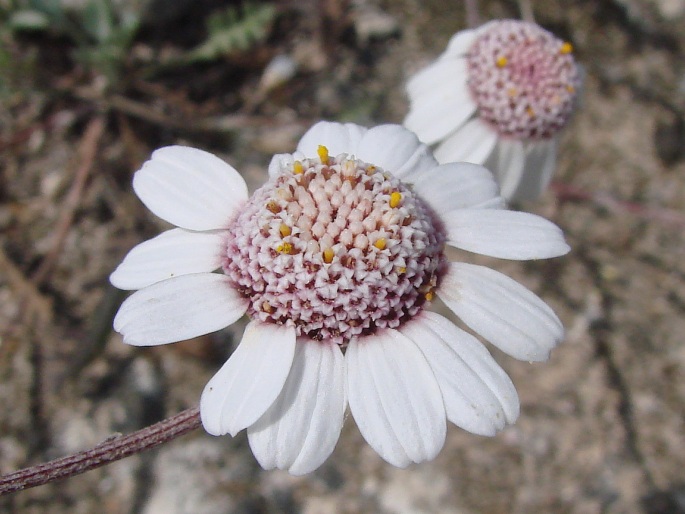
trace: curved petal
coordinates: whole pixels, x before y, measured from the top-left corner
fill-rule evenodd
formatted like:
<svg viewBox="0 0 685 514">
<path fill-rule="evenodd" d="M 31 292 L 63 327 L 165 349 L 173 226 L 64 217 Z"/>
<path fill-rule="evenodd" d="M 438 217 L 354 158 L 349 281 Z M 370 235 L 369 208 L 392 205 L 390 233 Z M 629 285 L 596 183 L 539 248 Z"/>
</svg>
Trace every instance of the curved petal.
<svg viewBox="0 0 685 514">
<path fill-rule="evenodd" d="M 554 172 L 556 163 L 557 139 L 550 139 L 552 140 L 531 142 L 527 143 L 525 166 L 525 170 L 516 190 L 512 191 L 510 197 L 515 200 L 521 201 L 526 200 L 534 200 L 544 192 L 547 188 Z"/>
<path fill-rule="evenodd" d="M 467 79 L 465 61 L 461 59 L 445 61 L 437 61 L 411 79 L 407 86 L 407 91 L 410 101 L 410 110 L 403 123 L 406 128 L 416 133 L 420 140 L 429 145 L 438 142 L 459 128 L 476 111 L 476 106 L 472 99 L 466 83 Z"/>
<path fill-rule="evenodd" d="M 344 153 L 356 155 L 359 143 L 368 129 L 364 127 L 351 123 L 341 123 L 322 121 L 312 126 L 303 136 L 298 145 L 297 150 L 309 158 L 316 157 L 318 146 L 323 145 L 327 147 L 330 155 L 335 156 Z"/>
<path fill-rule="evenodd" d="M 412 100 L 419 97 L 428 96 L 438 87 L 445 84 L 460 86 L 465 86 L 467 69 L 465 59 L 458 58 L 435 61 L 430 64 L 410 77 L 406 85 L 406 89 L 407 93 Z"/>
<path fill-rule="evenodd" d="M 227 276 L 211 273 L 200 273 L 186 275 L 162 281 L 137 291 L 123 302 L 114 320 L 114 329 L 122 335 L 125 343 L 137 346 L 148 346 L 164 344 L 188 339 L 213 332 L 229 326 L 240 318 L 247 311 L 247 301 L 232 287 Z"/>
<path fill-rule="evenodd" d="M 421 315 L 404 325 L 400 331 L 414 342 L 424 354 L 436 377 L 442 393 L 448 420 L 464 429 L 477 434 L 491 436 L 504 427 L 508 423 L 513 423 L 517 419 L 519 412 L 519 399 L 512 381 L 492 357 L 485 347 L 472 335 L 460 329 L 447 319 L 433 312 L 424 311 Z"/>
<path fill-rule="evenodd" d="M 538 297 L 522 285 L 507 276 L 486 267 L 463 263 L 451 263 L 437 293 L 445 304 L 474 331 L 506 353 L 517 359 L 528 361 L 543 361 L 548 359 L 550 351 L 563 339 L 564 332 L 562 324 L 551 308 Z"/>
<path fill-rule="evenodd" d="M 497 133 L 480 119 L 476 117 L 470 120 L 438 146 L 435 152 L 435 157 L 439 163 L 458 162 L 464 161 L 479 164 L 483 164 L 488 158 L 495 147 L 498 137 Z"/>
<path fill-rule="evenodd" d="M 529 171 L 524 169 L 525 157 L 525 153 L 523 144 L 520 140 L 506 139 L 500 139 L 497 144 L 495 149 L 490 157 L 485 164 L 488 169 L 492 170 L 496 177 L 501 189 L 501 193 L 503 197 L 509 200 L 518 187 L 525 173 Z"/>
<path fill-rule="evenodd" d="M 537 215 L 514 211 L 490 209 L 462 209 L 444 213 L 441 217 L 447 229 L 447 244 L 465 250 L 494 257 L 516 260 L 540 259 L 560 256 L 570 252 L 570 247 L 566 244 L 561 229 L 553 223 Z"/>
<path fill-rule="evenodd" d="M 440 58 L 445 58 L 455 56 L 462 56 L 466 54 L 475 39 L 478 35 L 478 31 L 474 29 L 466 29 L 458 32 L 452 36 L 445 51 Z"/>
<path fill-rule="evenodd" d="M 234 168 L 213 154 L 198 149 L 180 146 L 168 146 L 155 151 L 152 156 L 133 177 L 133 188 L 143 203 L 157 216 L 177 226 L 191 230 L 209 230 L 226 228 L 230 220 L 248 198 L 247 186 L 242 178 Z"/>
<path fill-rule="evenodd" d="M 300 338 L 296 345 L 292 368 L 278 398 L 257 422 L 248 428 L 249 445 L 263 469 L 284 469 L 295 475 L 302 475 L 317 469 L 332 453 L 339 438 L 346 408 L 345 387 L 345 362 L 339 345 Z"/>
<path fill-rule="evenodd" d="M 213 435 L 223 435 L 228 433 L 232 436 L 256 422 L 273 403 L 281 392 L 292 365 L 295 349 L 296 336 L 294 327 L 290 327 L 253 320 L 247 326 L 241 342 L 229 359 L 207 384 L 201 396 L 200 409 L 203 426 L 207 432 Z"/>
<path fill-rule="evenodd" d="M 386 124 L 369 129 L 362 138 L 358 146 L 357 157 L 363 161 L 377 166 L 401 179 L 408 179 L 435 167 L 437 163 L 428 147 L 420 142 L 415 134 L 400 125 Z"/>
<path fill-rule="evenodd" d="M 214 271 L 221 266 L 222 258 L 221 250 L 224 233 L 220 232 L 191 232 L 181 229 L 172 229 L 137 245 L 128 253 L 122 262 L 110 276 L 110 281 L 116 288 L 130 290 L 141 289 L 157 282 L 179 276 L 188 274 Z"/>
<path fill-rule="evenodd" d="M 473 208 L 500 208 L 504 205 L 503 200 L 499 195 L 499 189 L 491 173 L 483 166 L 470 163 L 449 163 L 438 166 L 428 174 L 423 175 L 420 180 L 414 183 L 414 191 L 422 197 L 433 209 L 439 215 L 456 209 Z"/>
<path fill-rule="evenodd" d="M 421 352 L 411 340 L 395 330 L 387 329 L 374 335 L 354 340 L 349 344 L 345 357 L 347 364 L 349 405 L 361 433 L 366 440 L 383 459 L 397 467 L 405 467 L 412 462 L 421 462 L 434 458 L 443 446 L 446 432 L 445 409 L 439 387 L 431 369 Z"/>
</svg>

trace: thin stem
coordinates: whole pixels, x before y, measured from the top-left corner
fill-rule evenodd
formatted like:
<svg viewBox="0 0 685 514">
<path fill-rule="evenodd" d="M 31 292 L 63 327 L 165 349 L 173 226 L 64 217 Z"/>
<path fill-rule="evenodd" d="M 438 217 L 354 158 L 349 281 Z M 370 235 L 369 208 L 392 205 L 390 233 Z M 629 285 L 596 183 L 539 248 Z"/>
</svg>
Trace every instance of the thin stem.
<svg viewBox="0 0 685 514">
<path fill-rule="evenodd" d="M 535 19 L 532 7 L 530 0 L 518 0 L 520 12 L 522 20 L 531 23 L 535 23 Z"/>
<path fill-rule="evenodd" d="M 478 4 L 478 0 L 465 0 L 466 17 L 467 27 L 470 28 L 475 28 L 479 26 L 481 22 Z"/>
<path fill-rule="evenodd" d="M 685 216 L 682 212 L 677 210 L 657 207 L 653 207 L 634 202 L 625 201 L 615 198 L 609 194 L 601 192 L 593 192 L 578 188 L 572 185 L 559 182 L 552 182 L 550 187 L 560 201 L 587 201 L 595 204 L 615 213 L 628 212 L 633 214 L 640 218 L 645 219 L 653 220 L 682 227 L 685 226 Z"/>
<path fill-rule="evenodd" d="M 116 436 L 90 449 L 68 456 L 17 471 L 8 475 L 0 477 L 0 496 L 76 475 L 153 448 L 176 438 L 200 427 L 201 423 L 198 407 L 184 411 L 160 422 L 125 436 Z"/>
</svg>

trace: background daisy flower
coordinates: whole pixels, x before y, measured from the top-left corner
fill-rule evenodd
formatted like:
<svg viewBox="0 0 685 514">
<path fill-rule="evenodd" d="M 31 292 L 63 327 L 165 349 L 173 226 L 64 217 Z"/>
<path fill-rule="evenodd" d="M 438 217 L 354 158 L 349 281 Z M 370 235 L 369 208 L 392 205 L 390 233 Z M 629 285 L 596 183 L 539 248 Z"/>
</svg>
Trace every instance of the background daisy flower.
<svg viewBox="0 0 685 514">
<path fill-rule="evenodd" d="M 570 119 L 581 82 L 581 73 L 573 58 L 571 44 L 557 38 L 534 23 L 514 20 L 495 20 L 475 29 L 462 31 L 453 36 L 446 50 L 438 60 L 411 78 L 406 86 L 411 108 L 403 124 L 416 133 L 423 142 L 430 145 L 436 144 L 435 157 L 441 163 L 463 161 L 483 164 L 495 174 L 503 196 L 508 200 L 535 199 L 547 186 L 555 169 L 558 133 Z"/>
<path fill-rule="evenodd" d="M 402 126 L 386 125 L 368 129 L 356 125 L 320 122 L 305 133 L 295 153 L 275 155 L 269 167 L 269 180 L 250 197 L 238 171 L 209 153 L 187 147 L 163 147 L 134 175 L 134 190 L 150 210 L 178 227 L 133 248 L 110 278 L 116 287 L 138 290 L 123 303 L 113 324 L 126 343 L 142 346 L 170 343 L 219 330 L 247 314 L 251 320 L 237 349 L 205 387 L 200 406 L 203 425 L 211 435 L 235 434 L 246 428 L 253 453 L 263 467 L 285 469 L 294 474 L 310 473 L 327 459 L 337 443 L 348 406 L 364 438 L 388 462 L 400 467 L 434 458 L 444 444 L 447 420 L 476 434 L 492 435 L 519 416 L 519 400 L 512 382 L 478 340 L 442 316 L 427 310 L 436 295 L 471 329 L 513 357 L 530 361 L 545 360 L 564 334 L 560 321 L 545 303 L 521 285 L 488 267 L 446 260 L 446 246 L 497 257 L 520 260 L 556 257 L 569 251 L 559 227 L 535 215 L 504 210 L 492 175 L 483 167 L 467 163 L 438 165 L 428 148 Z"/>
</svg>

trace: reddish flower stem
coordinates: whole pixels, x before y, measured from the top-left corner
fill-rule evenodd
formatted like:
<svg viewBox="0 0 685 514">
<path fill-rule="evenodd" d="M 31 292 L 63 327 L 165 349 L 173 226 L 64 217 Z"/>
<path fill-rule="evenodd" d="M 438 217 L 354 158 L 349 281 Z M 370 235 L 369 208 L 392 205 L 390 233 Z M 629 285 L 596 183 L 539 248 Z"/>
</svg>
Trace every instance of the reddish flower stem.
<svg viewBox="0 0 685 514">
<path fill-rule="evenodd" d="M 153 448 L 176 438 L 200 427 L 201 423 L 198 407 L 185 411 L 155 424 L 128 435 L 114 437 L 90 449 L 81 452 L 17 471 L 13 473 L 0 477 L 0 496 L 76 475 Z"/>
<path fill-rule="evenodd" d="M 553 182 L 550 187 L 560 201 L 587 201 L 613 212 L 628 212 L 638 217 L 681 226 L 685 226 L 685 216 L 682 212 L 665 208 L 648 206 L 641 204 L 617 199 L 606 193 L 587 191 L 568 184 L 557 182 Z"/>
</svg>

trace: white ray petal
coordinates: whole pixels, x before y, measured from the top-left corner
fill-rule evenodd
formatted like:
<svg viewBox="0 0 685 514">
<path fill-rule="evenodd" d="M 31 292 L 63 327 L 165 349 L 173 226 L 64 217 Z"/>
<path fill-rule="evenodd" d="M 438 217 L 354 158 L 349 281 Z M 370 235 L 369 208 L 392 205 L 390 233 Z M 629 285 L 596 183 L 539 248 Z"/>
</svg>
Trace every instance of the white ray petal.
<svg viewBox="0 0 685 514">
<path fill-rule="evenodd" d="M 114 320 L 114 329 L 122 335 L 125 343 L 137 346 L 148 346 L 164 344 L 188 339 L 213 332 L 229 326 L 236 321 L 246 312 L 247 303 L 232 286 L 227 276 L 211 273 L 196 273 L 161 281 L 137 291 L 123 302 Z"/>
<path fill-rule="evenodd" d="M 519 413 L 519 399 L 512 381 L 492 357 L 485 347 L 472 335 L 458 328 L 450 321 L 436 313 L 424 311 L 420 316 L 402 326 L 401 332 L 410 338 L 424 354 L 436 377 L 442 392 L 448 420 L 461 427 L 476 434 L 492 436 L 507 424 L 515 422 Z"/>
<path fill-rule="evenodd" d="M 240 343 L 229 359 L 207 384 L 201 396 L 200 409 L 203 426 L 207 432 L 213 435 L 235 435 L 241 430 L 250 426 L 258 420 L 273 403 L 281 392 L 292 365 L 295 349 L 296 336 L 294 327 L 288 327 L 254 320 L 248 324 Z"/>
<path fill-rule="evenodd" d="M 462 56 L 466 54 L 479 33 L 473 29 L 466 29 L 458 32 L 452 36 L 445 51 L 440 58 L 442 59 L 457 56 Z"/>
<path fill-rule="evenodd" d="M 462 127 L 440 144 L 435 151 L 435 157 L 440 163 L 457 162 L 465 161 L 478 164 L 482 164 L 488 159 L 494 148 L 498 138 L 497 133 L 490 127 L 481 120 L 477 118 L 473 118 L 462 126 Z"/>
<path fill-rule="evenodd" d="M 198 149 L 180 146 L 168 146 L 155 151 L 152 156 L 133 177 L 133 189 L 145 205 L 157 216 L 177 226 L 191 230 L 201 230 L 224 229 L 248 198 L 247 186 L 241 176 L 233 167 L 214 155 Z"/>
<path fill-rule="evenodd" d="M 495 257 L 516 260 L 541 259 L 565 255 L 571 248 L 566 244 L 561 229 L 553 223 L 537 215 L 522 212 L 492 209 L 463 209 L 444 213 L 441 217 L 447 229 L 447 244 L 464 250 Z"/>
<path fill-rule="evenodd" d="M 443 164 L 435 168 L 428 174 L 421 175 L 421 180 L 414 182 L 414 191 L 422 197 L 433 209 L 438 215 L 457 209 L 472 208 L 500 208 L 504 205 L 503 200 L 499 195 L 499 189 L 491 173 L 484 166 L 463 162 Z"/>
<path fill-rule="evenodd" d="M 303 136 L 298 145 L 297 150 L 309 158 L 315 158 L 317 154 L 318 145 L 326 146 L 330 156 L 335 156 L 344 153 L 356 155 L 359 143 L 368 129 L 352 123 L 340 123 L 321 121 L 312 126 Z"/>
<path fill-rule="evenodd" d="M 140 289 L 160 281 L 179 276 L 193 273 L 210 272 L 220 268 L 222 260 L 222 242 L 225 236 L 225 232 L 193 232 L 180 229 L 172 229 L 137 245 L 127 254 L 123 261 L 110 276 L 110 282 L 117 288 L 128 290 Z"/>
<path fill-rule="evenodd" d="M 445 61 L 437 61 L 411 79 L 407 86 L 407 90 L 410 101 L 410 110 L 403 123 L 405 127 L 416 133 L 420 140 L 427 144 L 434 144 L 459 128 L 476 111 L 476 106 L 472 99 L 466 83 L 466 67 L 464 59 Z"/>
<path fill-rule="evenodd" d="M 318 468 L 333 452 L 341 431 L 346 408 L 345 387 L 345 362 L 339 345 L 300 338 L 297 343 L 292 367 L 284 386 L 278 398 L 258 421 L 248 428 L 249 445 L 263 469 L 284 469 L 295 475 L 306 474 Z"/>
<path fill-rule="evenodd" d="M 522 141 L 511 139 L 500 139 L 497 144 L 495 150 L 484 165 L 495 174 L 500 185 L 501 193 L 504 198 L 510 199 L 518 187 L 524 175 L 528 170 L 524 169 L 525 157 L 525 153 Z"/>
<path fill-rule="evenodd" d="M 377 166 L 399 178 L 410 180 L 410 176 L 416 176 L 437 166 L 437 162 L 433 157 L 429 148 L 420 142 L 415 134 L 400 125 L 387 124 L 375 127 L 367 131 L 360 141 L 357 153 L 357 157 L 363 161 Z"/>
<path fill-rule="evenodd" d="M 557 140 L 555 138 L 544 141 L 527 142 L 526 155 L 524 173 L 522 179 L 515 190 L 511 194 L 511 198 L 519 201 L 528 200 L 535 200 L 546 190 L 550 182 L 556 166 L 556 162 Z"/>
<path fill-rule="evenodd" d="M 386 329 L 374 335 L 352 341 L 349 345 L 345 356 L 348 375 L 348 396 L 350 408 L 362 435 L 383 459 L 396 466 L 402 467 L 434 458 L 443 446 L 446 432 L 445 410 L 440 390 L 434 375 L 422 353 L 411 340 L 394 330 Z"/>
<path fill-rule="evenodd" d="M 474 331 L 512 357 L 526 361 L 543 361 L 548 359 L 550 351 L 563 339 L 564 332 L 562 324 L 550 307 L 537 296 L 522 285 L 505 275 L 486 267 L 463 263 L 451 263 L 447 273 L 443 278 L 438 294 L 448 307 Z"/>
<path fill-rule="evenodd" d="M 407 81 L 406 88 L 407 93 L 411 99 L 428 96 L 438 87 L 446 83 L 460 85 L 466 85 L 466 63 L 465 59 L 444 59 L 446 60 L 435 61 L 415 74 Z"/>
</svg>

